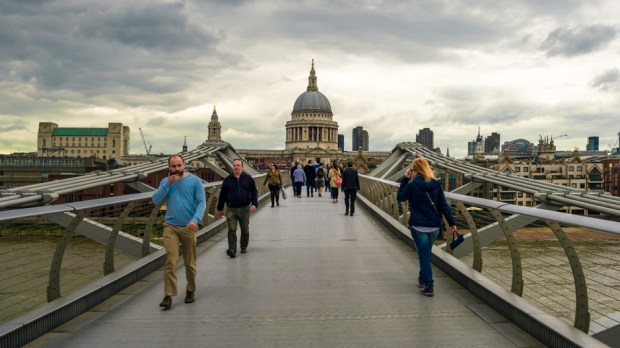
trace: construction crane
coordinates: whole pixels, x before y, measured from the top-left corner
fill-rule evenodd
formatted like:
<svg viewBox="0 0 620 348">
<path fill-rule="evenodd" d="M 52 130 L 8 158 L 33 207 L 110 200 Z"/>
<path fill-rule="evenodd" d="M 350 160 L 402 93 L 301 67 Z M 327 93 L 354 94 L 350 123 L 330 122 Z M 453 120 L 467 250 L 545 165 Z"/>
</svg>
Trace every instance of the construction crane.
<svg viewBox="0 0 620 348">
<path fill-rule="evenodd" d="M 567 137 L 568 136 L 565 132 L 565 134 L 562 134 L 558 136 L 554 136 L 553 138 L 555 139 L 563 137 Z"/>
<path fill-rule="evenodd" d="M 141 128 L 139 128 L 139 129 L 141 136 L 142 140 L 146 153 L 147 156 L 151 154 L 151 151 L 152 145 L 149 143 L 147 148 L 147 143 L 144 136 L 143 132 Z"/>
</svg>

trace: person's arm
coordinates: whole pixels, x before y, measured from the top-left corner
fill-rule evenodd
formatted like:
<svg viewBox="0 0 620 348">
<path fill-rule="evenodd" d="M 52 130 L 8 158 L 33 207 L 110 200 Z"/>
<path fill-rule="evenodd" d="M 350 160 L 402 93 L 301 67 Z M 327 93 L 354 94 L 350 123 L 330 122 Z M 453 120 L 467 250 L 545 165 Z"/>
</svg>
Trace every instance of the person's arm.
<svg viewBox="0 0 620 348">
<path fill-rule="evenodd" d="M 356 190 L 358 191 L 360 190 L 360 186 L 359 177 L 358 173 L 356 171 L 355 176 Z"/>
<path fill-rule="evenodd" d="M 283 181 L 282 176 L 280 171 L 276 172 L 278 173 L 278 177 L 280 185 L 281 188 L 283 185 Z"/>
<path fill-rule="evenodd" d="M 406 201 L 409 197 L 410 193 L 409 192 L 408 184 L 410 180 L 408 177 L 404 176 L 401 181 L 398 192 L 397 193 L 397 201 Z"/>
<path fill-rule="evenodd" d="M 164 201 L 168 193 L 170 185 L 167 179 L 163 179 L 160 183 L 160 185 L 158 189 L 153 193 L 152 198 L 152 202 L 156 205 L 162 204 Z"/>
<path fill-rule="evenodd" d="M 450 226 L 450 231 L 458 234 L 456 224 L 456 222 L 448 204 L 443 190 L 440 186 L 439 189 L 439 196 L 438 194 L 440 206 L 443 216 L 447 219 Z"/>
<path fill-rule="evenodd" d="M 264 187 L 267 183 L 269 178 L 269 174 L 270 174 L 268 171 L 267 173 L 264 180 L 262 184 Z"/>
<path fill-rule="evenodd" d="M 251 205 L 250 210 L 251 212 L 255 211 L 258 206 L 258 194 L 255 182 L 250 176 L 249 179 L 249 185 L 251 201 Z"/>
<path fill-rule="evenodd" d="M 224 206 L 226 202 L 227 191 L 228 191 L 226 183 L 226 179 L 224 179 L 222 183 L 222 185 L 218 199 L 217 205 L 216 208 L 215 217 L 217 218 L 221 217 L 223 212 Z"/>
<path fill-rule="evenodd" d="M 192 219 L 196 224 L 202 220 L 204 213 L 206 209 L 206 198 L 204 188 L 200 180 L 196 180 L 196 184 L 194 184 L 194 188 L 196 203 L 196 210 L 194 215 Z"/>
</svg>

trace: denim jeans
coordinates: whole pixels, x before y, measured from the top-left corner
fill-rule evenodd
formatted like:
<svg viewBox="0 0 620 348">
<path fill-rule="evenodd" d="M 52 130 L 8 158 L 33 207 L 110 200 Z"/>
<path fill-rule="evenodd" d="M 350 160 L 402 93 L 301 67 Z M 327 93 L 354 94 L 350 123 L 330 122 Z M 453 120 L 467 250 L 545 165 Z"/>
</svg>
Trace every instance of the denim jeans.
<svg viewBox="0 0 620 348">
<path fill-rule="evenodd" d="M 424 284 L 425 288 L 433 288 L 434 284 L 431 263 L 431 250 L 433 245 L 436 240 L 439 233 L 439 228 L 432 232 L 421 232 L 411 227 L 410 228 L 411 233 L 414 240 L 419 257 L 420 270 L 418 280 L 419 282 Z"/>
</svg>

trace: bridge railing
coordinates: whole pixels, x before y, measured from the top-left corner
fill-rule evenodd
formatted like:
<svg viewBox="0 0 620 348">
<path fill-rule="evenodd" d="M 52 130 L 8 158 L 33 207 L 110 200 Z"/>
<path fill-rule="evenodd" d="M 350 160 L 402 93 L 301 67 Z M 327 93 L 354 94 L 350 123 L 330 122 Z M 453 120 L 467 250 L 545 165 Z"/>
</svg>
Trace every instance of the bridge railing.
<svg viewBox="0 0 620 348">
<path fill-rule="evenodd" d="M 521 297 L 554 316 L 570 322 L 576 328 L 584 332 L 594 334 L 619 324 L 620 302 L 620 224 L 616 222 L 515 205 L 447 192 L 446 196 L 451 204 L 460 232 L 466 234 L 466 241 L 454 251 L 472 251 L 457 255 L 474 270 L 494 281 L 503 288 Z M 408 227 L 409 211 L 407 202 L 397 202 L 396 195 L 400 183 L 360 174 L 361 194 L 379 209 L 404 226 Z M 446 243 L 437 244 L 443 254 L 454 253 L 449 247 L 450 235 Z M 492 230 L 501 232 L 493 235 Z"/>
<path fill-rule="evenodd" d="M 165 215 L 165 206 L 154 205 L 151 200 L 153 192 L 148 192 L 108 198 L 49 206 L 0 211 L 0 291 L 2 295 L 0 299 L 0 346 L 20 346 L 51 330 L 95 306 L 124 288 L 163 266 L 165 258 L 161 237 Z M 204 183 L 207 207 L 197 234 L 199 244 L 226 226 L 225 219 L 214 220 L 214 215 L 221 188 L 221 182 Z M 254 176 L 261 201 L 269 197 L 269 188 L 262 186 L 265 174 Z M 286 185 L 290 183 L 290 176 L 282 175 Z"/>
</svg>

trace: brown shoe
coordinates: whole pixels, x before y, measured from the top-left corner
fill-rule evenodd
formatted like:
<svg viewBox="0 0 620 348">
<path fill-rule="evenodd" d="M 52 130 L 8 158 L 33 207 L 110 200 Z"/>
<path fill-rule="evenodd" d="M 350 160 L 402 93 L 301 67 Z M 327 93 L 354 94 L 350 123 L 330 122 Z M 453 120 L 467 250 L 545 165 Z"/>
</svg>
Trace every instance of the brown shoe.
<svg viewBox="0 0 620 348">
<path fill-rule="evenodd" d="M 171 297 L 166 295 L 162 301 L 159 306 L 164 308 L 165 309 L 169 309 L 171 306 Z"/>
<path fill-rule="evenodd" d="M 193 303 L 195 301 L 194 298 L 194 292 L 187 290 L 186 292 L 186 296 L 184 300 L 185 303 Z"/>
<path fill-rule="evenodd" d="M 243 254 L 247 253 L 247 248 L 241 248 L 240 251 L 240 253 L 244 253 Z"/>
</svg>

